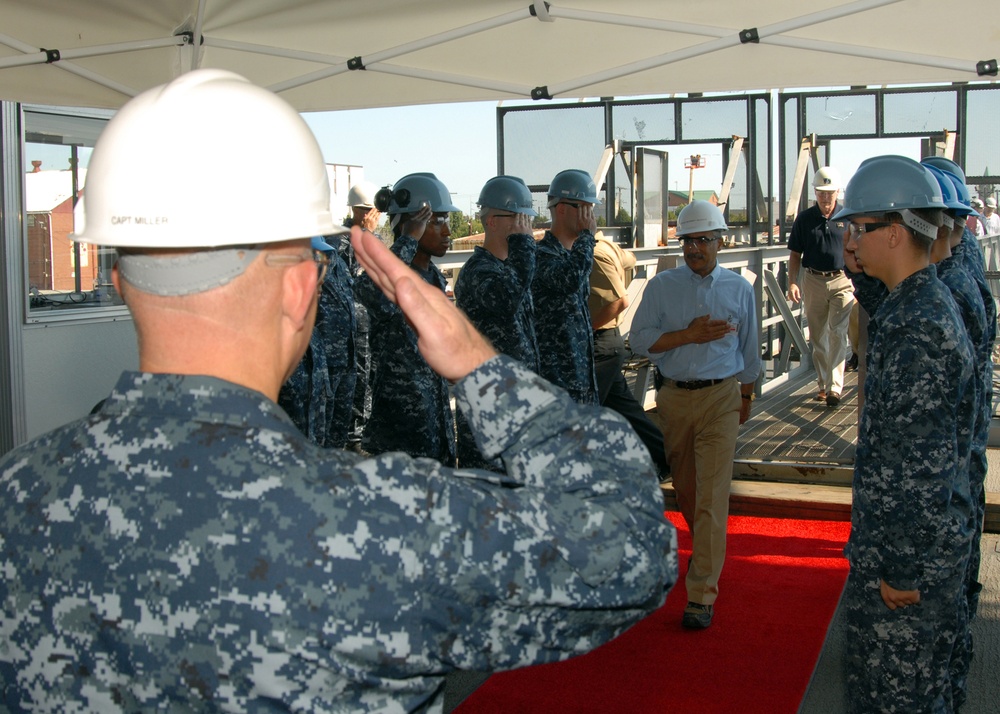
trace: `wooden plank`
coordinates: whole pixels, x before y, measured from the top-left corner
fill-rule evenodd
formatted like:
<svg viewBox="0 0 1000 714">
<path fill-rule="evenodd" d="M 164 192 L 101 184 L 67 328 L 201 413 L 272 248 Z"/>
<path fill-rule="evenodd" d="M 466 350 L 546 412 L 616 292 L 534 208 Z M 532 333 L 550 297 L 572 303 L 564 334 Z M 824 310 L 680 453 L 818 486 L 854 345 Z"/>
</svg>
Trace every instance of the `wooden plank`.
<svg viewBox="0 0 1000 714">
<path fill-rule="evenodd" d="M 843 486 L 734 481 L 731 488 L 730 503 L 730 514 L 761 517 L 831 520 L 849 520 L 851 507 L 851 489 Z M 1000 533 L 1000 493 L 987 493 L 984 533 Z M 665 509 L 673 511 L 678 510 L 672 483 L 661 487 Z"/>
<path fill-rule="evenodd" d="M 817 464 L 788 461 L 756 461 L 737 459 L 734 463 L 734 478 L 741 480 L 834 485 L 850 487 L 853 477 L 853 466 L 848 465 Z"/>
</svg>

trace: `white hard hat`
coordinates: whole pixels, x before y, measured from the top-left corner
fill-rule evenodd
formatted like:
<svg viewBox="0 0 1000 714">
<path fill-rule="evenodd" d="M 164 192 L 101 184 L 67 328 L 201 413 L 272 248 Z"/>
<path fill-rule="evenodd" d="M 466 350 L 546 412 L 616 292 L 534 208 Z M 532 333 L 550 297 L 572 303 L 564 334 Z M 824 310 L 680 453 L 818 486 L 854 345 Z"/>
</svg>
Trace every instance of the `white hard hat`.
<svg viewBox="0 0 1000 714">
<path fill-rule="evenodd" d="M 815 173 L 813 180 L 813 188 L 818 191 L 839 191 L 842 184 L 839 172 L 834 167 L 824 166 Z"/>
<path fill-rule="evenodd" d="M 351 207 L 375 208 L 374 200 L 377 188 L 374 184 L 368 181 L 362 181 L 350 187 L 347 204 Z"/>
<path fill-rule="evenodd" d="M 694 200 L 680 211 L 677 218 L 676 233 L 677 237 L 693 234 L 720 230 L 724 231 L 729 230 L 723 215 L 717 206 L 708 201 L 702 200 Z"/>
<path fill-rule="evenodd" d="M 287 102 L 231 72 L 202 68 L 182 75 L 168 84 L 145 91 L 127 103 L 109 123 L 98 140 L 90 160 L 84 201 L 83 224 L 71 238 L 85 243 L 142 250 L 149 248 L 201 248 L 269 243 L 344 232 L 334 224 L 329 210 L 330 192 L 323 155 L 307 124 Z"/>
<path fill-rule="evenodd" d="M 985 206 L 992 208 L 997 208 L 997 202 L 995 198 L 990 197 L 985 200 Z"/>
</svg>

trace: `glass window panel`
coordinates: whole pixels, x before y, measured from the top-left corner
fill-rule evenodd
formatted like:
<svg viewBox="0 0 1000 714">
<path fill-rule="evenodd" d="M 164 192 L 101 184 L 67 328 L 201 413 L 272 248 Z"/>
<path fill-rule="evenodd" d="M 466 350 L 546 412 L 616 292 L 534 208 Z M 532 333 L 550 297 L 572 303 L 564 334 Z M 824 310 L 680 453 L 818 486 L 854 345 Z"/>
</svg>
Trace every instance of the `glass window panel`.
<svg viewBox="0 0 1000 714">
<path fill-rule="evenodd" d="M 770 232 L 767 228 L 768 218 L 767 212 L 769 199 L 768 168 L 769 164 L 768 131 L 769 101 L 759 98 L 755 103 L 756 119 L 756 135 L 752 139 L 751 151 L 754 151 L 755 170 L 753 195 L 747 200 L 756 208 L 756 220 L 758 228 L 768 232 L 764 240 L 770 239 Z"/>
<path fill-rule="evenodd" d="M 890 93 L 884 96 L 884 113 L 883 124 L 884 132 L 888 134 L 925 132 L 938 134 L 945 130 L 957 131 L 957 94 L 953 90 L 944 92 Z"/>
<path fill-rule="evenodd" d="M 681 141 L 701 140 L 725 140 L 733 135 L 746 136 L 748 131 L 747 126 L 747 99 L 721 101 L 694 101 L 681 103 Z"/>
<path fill-rule="evenodd" d="M 69 237 L 76 225 L 76 203 L 85 186 L 87 167 L 96 139 L 106 123 L 105 119 L 26 110 L 24 117 L 25 141 L 23 163 L 24 168 L 26 261 L 28 313 L 33 316 L 79 309 L 123 305 L 111 282 L 111 271 L 116 255 L 114 250 L 70 241 Z"/>
<path fill-rule="evenodd" d="M 729 224 L 734 225 L 746 226 L 750 222 L 747 210 L 748 203 L 747 180 L 747 168 L 744 151 L 731 157 L 738 161 L 737 169 L 733 179 L 733 184 L 730 188 L 730 192 L 727 205 Z"/>
<path fill-rule="evenodd" d="M 969 90 L 967 97 L 966 135 L 965 140 L 965 171 L 968 176 L 1000 176 L 1000 133 L 997 129 L 996 117 L 1000 115 L 1000 89 L 992 89 L 980 90 Z"/>
<path fill-rule="evenodd" d="M 616 139 L 633 142 L 651 142 L 674 141 L 675 137 L 674 106 L 671 102 L 664 104 L 616 105 L 612 108 L 613 134 Z"/>
<path fill-rule="evenodd" d="M 616 225 L 631 225 L 634 213 L 633 194 L 628 172 L 620 154 L 616 154 L 614 162 L 616 185 Z"/>
<path fill-rule="evenodd" d="M 547 186 L 555 174 L 564 169 L 579 168 L 592 174 L 597 168 L 605 147 L 604 110 L 601 106 L 589 107 L 572 106 L 563 108 L 540 110 L 512 110 L 503 114 L 504 170 L 506 174 L 519 176 L 530 186 Z"/>
<path fill-rule="evenodd" d="M 799 108 L 799 101 L 796 97 L 784 101 L 784 117 L 783 121 L 784 135 L 784 150 L 783 183 L 784 193 L 782 204 L 786 204 L 789 200 L 798 159 L 799 148 L 802 137 L 797 136 L 797 119 Z"/>
<path fill-rule="evenodd" d="M 865 95 L 813 96 L 805 97 L 806 107 L 806 134 L 816 134 L 822 136 L 876 134 L 876 95 Z"/>
</svg>

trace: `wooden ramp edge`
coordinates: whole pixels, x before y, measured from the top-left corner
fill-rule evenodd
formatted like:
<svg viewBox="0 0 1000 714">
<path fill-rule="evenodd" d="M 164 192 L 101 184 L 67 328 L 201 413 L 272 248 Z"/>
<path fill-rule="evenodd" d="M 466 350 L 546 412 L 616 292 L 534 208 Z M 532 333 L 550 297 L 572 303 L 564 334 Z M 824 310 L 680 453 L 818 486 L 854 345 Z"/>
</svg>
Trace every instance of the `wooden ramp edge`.
<svg viewBox="0 0 1000 714">
<path fill-rule="evenodd" d="M 730 515 L 819 520 L 850 521 L 851 492 L 849 487 L 821 484 L 781 483 L 733 480 L 731 488 Z M 1000 533 L 1000 494 L 987 492 L 986 497 L 986 512 L 984 524 L 984 533 Z M 678 511 L 674 488 L 669 484 L 662 487 L 665 509 L 672 511 Z"/>
</svg>

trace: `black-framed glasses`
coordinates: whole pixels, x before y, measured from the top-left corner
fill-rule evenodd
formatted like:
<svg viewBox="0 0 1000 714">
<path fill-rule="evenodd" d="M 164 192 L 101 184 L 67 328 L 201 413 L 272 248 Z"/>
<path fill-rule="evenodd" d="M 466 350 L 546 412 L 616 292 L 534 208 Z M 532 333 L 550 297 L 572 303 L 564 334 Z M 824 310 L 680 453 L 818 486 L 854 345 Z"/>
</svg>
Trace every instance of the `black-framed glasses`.
<svg viewBox="0 0 1000 714">
<path fill-rule="evenodd" d="M 856 240 L 860 238 L 862 234 L 873 232 L 892 225 L 892 222 L 882 222 L 858 223 L 851 221 L 848 226 L 849 236 Z"/>
<path fill-rule="evenodd" d="M 706 237 L 702 236 L 697 237 L 693 236 L 684 236 L 679 238 L 682 244 L 695 244 L 701 246 L 715 241 L 719 239 L 717 236 Z"/>
<path fill-rule="evenodd" d="M 300 254 L 274 254 L 270 253 L 265 256 L 265 263 L 271 267 L 295 265 L 305 261 L 311 260 L 317 265 L 317 283 L 322 283 L 327 272 L 330 262 L 330 257 L 326 252 L 310 248 L 308 253 L 304 252 Z"/>
<path fill-rule="evenodd" d="M 557 205 L 566 205 L 576 209 L 580 208 L 582 204 L 580 203 L 575 203 L 568 201 L 559 201 Z"/>
<path fill-rule="evenodd" d="M 494 213 L 489 217 L 504 218 L 514 218 L 519 214 L 509 213 L 503 213 L 505 214 L 498 213 Z"/>
</svg>

